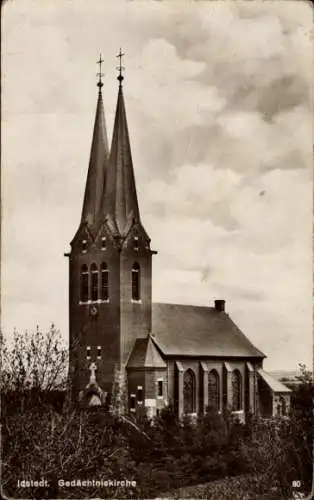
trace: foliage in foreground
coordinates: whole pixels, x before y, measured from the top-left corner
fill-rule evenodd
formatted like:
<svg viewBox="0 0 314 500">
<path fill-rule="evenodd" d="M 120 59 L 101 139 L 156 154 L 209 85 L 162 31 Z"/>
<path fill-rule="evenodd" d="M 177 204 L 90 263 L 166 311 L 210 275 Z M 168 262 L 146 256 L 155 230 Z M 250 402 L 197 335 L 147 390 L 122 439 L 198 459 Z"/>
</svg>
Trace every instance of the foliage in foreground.
<svg viewBox="0 0 314 500">
<path fill-rule="evenodd" d="M 211 409 L 195 423 L 186 417 L 179 423 L 171 407 L 166 409 L 152 424 L 143 413 L 137 415 L 133 422 L 98 411 L 58 411 L 51 405 L 42 403 L 40 398 L 40 404 L 21 409 L 2 414 L 2 476 L 3 490 L 7 496 L 21 498 L 85 498 L 89 497 L 120 498 L 167 496 L 178 488 L 184 486 L 192 489 L 194 498 L 198 493 L 204 498 L 196 485 L 212 482 L 206 488 L 206 498 L 219 499 L 220 490 L 228 497 L 226 483 L 214 482 L 233 475 L 235 483 L 248 494 L 242 498 L 258 498 L 268 500 L 270 492 L 275 499 L 277 494 L 286 498 L 291 496 L 291 481 L 298 479 L 308 486 L 311 477 L 305 475 L 307 460 L 306 447 L 298 448 L 296 440 L 301 423 L 296 416 L 286 420 L 265 423 L 251 420 L 247 425 L 242 425 L 227 414 L 223 417 Z M 117 487 L 59 488 L 58 479 L 136 480 L 136 488 Z M 48 489 L 37 488 L 27 489 L 17 487 L 17 478 L 47 479 L 50 485 Z"/>
<path fill-rule="evenodd" d="M 165 494 L 164 498 L 184 499 L 185 498 L 199 498 L 211 500 L 285 500 L 287 499 L 280 494 L 279 488 L 273 487 L 268 487 L 266 492 L 264 489 L 261 480 L 260 475 L 255 476 L 251 474 L 246 474 L 233 477 L 229 477 L 222 479 L 213 481 L 199 485 L 183 487 Z"/>
<path fill-rule="evenodd" d="M 230 491 L 224 478 L 247 495 L 238 498 L 264 500 L 291 497 L 291 483 L 295 480 L 301 481 L 304 491 L 309 491 L 311 486 L 313 429 L 313 380 L 305 369 L 301 372 L 300 383 L 294 394 L 293 409 L 288 419 L 265 421 L 249 418 L 246 425 L 242 425 L 228 413 L 221 415 L 211 408 L 195 422 L 186 417 L 178 422 L 172 407 L 167 407 L 152 423 L 143 411 L 139 411 L 130 422 L 117 412 L 111 415 L 100 410 L 80 411 L 70 408 L 60 389 L 64 383 L 67 355 L 60 342 L 59 334 L 53 327 L 46 337 L 37 329 L 34 334 L 24 338 L 17 334 L 11 351 L 2 350 L 3 375 L 1 388 L 2 394 L 2 485 L 5 496 L 21 498 L 149 498 L 165 496 L 183 486 L 195 497 L 199 496 L 210 498 L 236 498 L 236 490 Z M 137 482 L 135 487 L 80 487 L 62 488 L 57 484 L 60 479 L 128 480 Z M 20 488 L 17 483 L 17 478 L 34 480 L 47 479 L 49 488 Z M 51 353 L 53 363 L 48 362 Z M 117 397 L 122 397 L 117 388 Z"/>
<path fill-rule="evenodd" d="M 53 323 L 48 332 L 44 332 L 37 326 L 35 331 L 28 331 L 20 332 L 14 329 L 12 345 L 8 345 L 3 336 L 0 337 L 1 357 L 1 375 L 0 386 L 2 394 L 10 391 L 23 392 L 32 389 L 46 391 L 65 389 L 68 369 L 68 351 L 62 338 L 59 329 L 58 331 Z"/>
</svg>

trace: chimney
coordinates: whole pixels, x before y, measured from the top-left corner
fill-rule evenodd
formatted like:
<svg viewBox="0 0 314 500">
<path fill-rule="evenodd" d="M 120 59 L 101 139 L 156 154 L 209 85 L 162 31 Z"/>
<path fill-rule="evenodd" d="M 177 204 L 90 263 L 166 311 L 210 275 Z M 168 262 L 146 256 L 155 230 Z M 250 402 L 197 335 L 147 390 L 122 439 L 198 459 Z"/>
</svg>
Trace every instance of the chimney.
<svg viewBox="0 0 314 500">
<path fill-rule="evenodd" d="M 215 310 L 219 312 L 225 312 L 225 300 L 219 299 L 220 300 L 215 300 Z"/>
</svg>

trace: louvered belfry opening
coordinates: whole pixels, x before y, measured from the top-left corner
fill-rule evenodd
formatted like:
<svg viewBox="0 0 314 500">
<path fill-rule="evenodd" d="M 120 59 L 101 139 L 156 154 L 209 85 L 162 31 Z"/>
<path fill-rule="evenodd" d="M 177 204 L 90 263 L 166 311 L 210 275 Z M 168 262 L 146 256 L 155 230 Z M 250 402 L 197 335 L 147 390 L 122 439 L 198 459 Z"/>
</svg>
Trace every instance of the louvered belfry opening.
<svg viewBox="0 0 314 500">
<path fill-rule="evenodd" d="M 101 266 L 101 300 L 105 301 L 109 300 L 109 272 L 107 264 L 104 261 Z"/>
<path fill-rule="evenodd" d="M 96 264 L 94 262 L 91 267 L 91 300 L 94 302 L 98 300 L 98 269 Z"/>
<path fill-rule="evenodd" d="M 132 299 L 136 301 L 140 301 L 140 268 L 139 263 L 135 262 L 132 269 Z"/>
<path fill-rule="evenodd" d="M 89 298 L 89 275 L 88 268 L 86 264 L 81 265 L 80 284 L 80 298 L 81 302 L 87 302 Z"/>
</svg>

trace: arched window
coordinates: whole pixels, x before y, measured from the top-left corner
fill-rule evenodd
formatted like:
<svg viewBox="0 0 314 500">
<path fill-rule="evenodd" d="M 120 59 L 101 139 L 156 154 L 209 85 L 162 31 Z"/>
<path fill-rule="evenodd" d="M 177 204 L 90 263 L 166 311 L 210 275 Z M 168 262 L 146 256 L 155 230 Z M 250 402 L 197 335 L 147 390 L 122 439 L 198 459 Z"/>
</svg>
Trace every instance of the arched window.
<svg viewBox="0 0 314 500">
<path fill-rule="evenodd" d="M 137 301 L 140 300 L 140 267 L 138 263 L 134 263 L 132 270 L 132 299 Z"/>
<path fill-rule="evenodd" d="M 208 404 L 218 410 L 220 409 L 220 393 L 219 380 L 219 376 L 216 370 L 212 370 L 209 372 L 208 379 Z"/>
<path fill-rule="evenodd" d="M 101 268 L 101 300 L 109 300 L 109 273 L 107 264 L 103 262 Z"/>
<path fill-rule="evenodd" d="M 232 406 L 234 411 L 238 411 L 242 409 L 242 378 L 240 373 L 239 370 L 234 370 L 232 374 Z"/>
<path fill-rule="evenodd" d="M 88 269 L 87 265 L 83 264 L 81 268 L 80 285 L 80 298 L 81 302 L 87 302 L 89 297 L 89 276 Z"/>
<path fill-rule="evenodd" d="M 94 262 L 91 266 L 91 300 L 93 301 L 97 301 L 98 299 L 98 269 L 96 264 Z"/>
<path fill-rule="evenodd" d="M 187 413 L 194 413 L 195 411 L 195 388 L 196 390 L 195 376 L 194 372 L 190 369 L 188 369 L 184 374 L 183 386 L 184 406 L 184 412 Z"/>
</svg>

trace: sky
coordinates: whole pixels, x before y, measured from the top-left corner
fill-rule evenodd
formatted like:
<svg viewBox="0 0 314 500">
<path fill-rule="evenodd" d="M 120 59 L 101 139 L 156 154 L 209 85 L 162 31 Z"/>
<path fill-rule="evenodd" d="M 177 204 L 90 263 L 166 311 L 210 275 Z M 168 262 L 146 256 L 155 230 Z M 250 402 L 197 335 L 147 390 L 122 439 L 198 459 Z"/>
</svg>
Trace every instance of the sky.
<svg viewBox="0 0 314 500">
<path fill-rule="evenodd" d="M 98 56 L 102 52 L 104 77 L 103 96 L 109 140 L 111 136 L 118 87 L 115 57 L 121 46 L 126 54 L 123 62 L 125 69 L 124 91 L 141 217 L 157 255 L 153 257 L 153 301 L 212 306 L 214 299 L 225 299 L 227 312 L 253 343 L 267 355 L 265 369 L 294 369 L 300 362 L 312 367 L 312 161 L 313 125 L 310 89 L 312 85 L 312 10 L 307 2 L 257 1 L 241 2 L 166 0 L 95 1 L 75 0 L 20 0 L 5 2 L 2 16 L 2 331 L 10 338 L 14 329 L 47 329 L 53 321 L 64 337 L 68 337 L 68 262 L 64 255 L 79 225 L 90 150 L 97 95 L 96 78 Z"/>
</svg>

